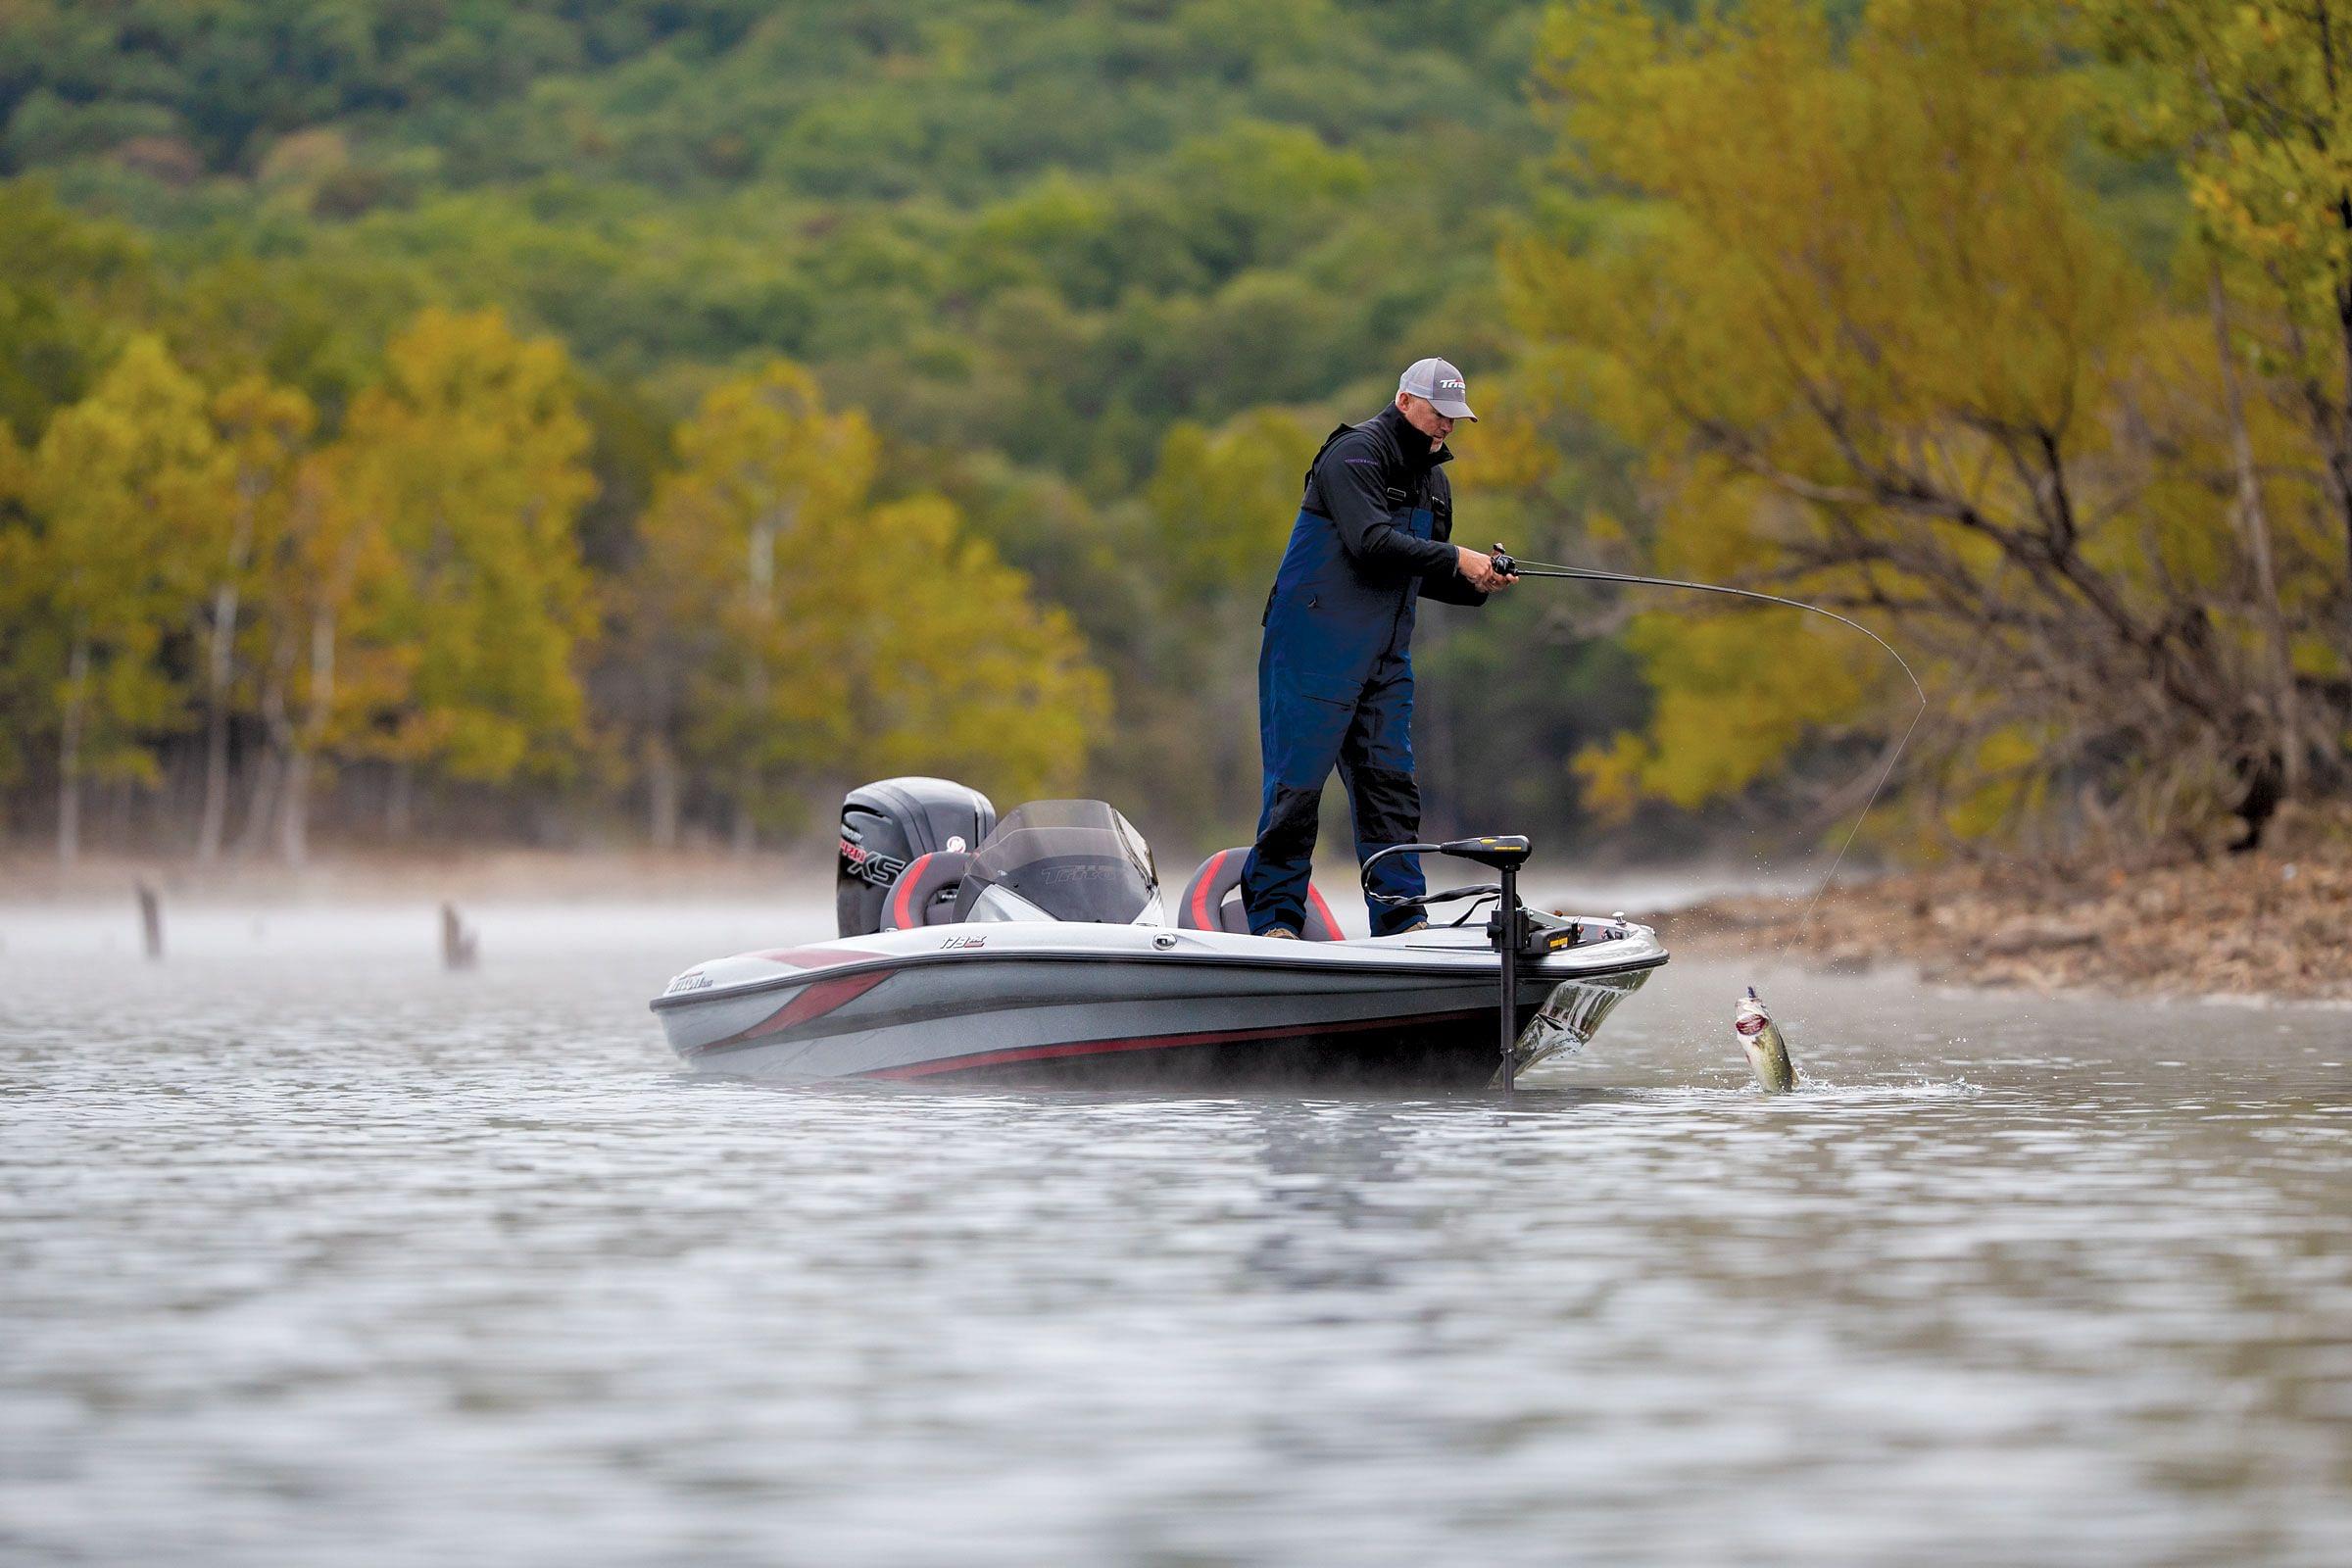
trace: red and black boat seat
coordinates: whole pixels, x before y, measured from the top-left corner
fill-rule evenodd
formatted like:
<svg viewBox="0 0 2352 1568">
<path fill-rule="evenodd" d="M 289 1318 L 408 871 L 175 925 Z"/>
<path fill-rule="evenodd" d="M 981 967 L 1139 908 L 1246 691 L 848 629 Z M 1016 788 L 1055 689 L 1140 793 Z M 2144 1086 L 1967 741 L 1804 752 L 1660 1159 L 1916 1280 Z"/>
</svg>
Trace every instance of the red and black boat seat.
<svg viewBox="0 0 2352 1568">
<path fill-rule="evenodd" d="M 1180 928 L 1249 934 L 1249 924 L 1239 890 L 1249 846 L 1220 851 L 1206 858 L 1184 889 L 1176 922 Z M 1319 891 L 1309 886 L 1303 939 L 1318 941 L 1339 941 L 1345 938 Z"/>
<path fill-rule="evenodd" d="M 955 923 L 956 897 L 971 862 L 971 856 L 965 852 L 940 851 L 923 854 L 908 863 L 893 885 L 882 910 L 881 929 L 887 931 Z"/>
</svg>

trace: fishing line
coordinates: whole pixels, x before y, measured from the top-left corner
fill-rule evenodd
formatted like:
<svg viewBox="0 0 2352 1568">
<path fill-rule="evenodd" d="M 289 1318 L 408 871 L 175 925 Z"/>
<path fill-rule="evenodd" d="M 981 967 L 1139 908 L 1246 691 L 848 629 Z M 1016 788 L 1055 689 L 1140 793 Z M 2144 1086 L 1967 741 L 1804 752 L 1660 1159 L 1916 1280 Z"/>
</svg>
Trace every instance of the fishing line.
<svg viewBox="0 0 2352 1568">
<path fill-rule="evenodd" d="M 1498 569 L 1520 576 L 1545 577 L 1690 590 L 1744 598 L 1818 613 L 1863 633 L 1892 658 L 1914 687 L 1919 705 L 1875 782 L 1864 805 L 1806 907 L 1804 918 L 1809 921 L 1821 896 L 1826 892 L 1889 778 L 1928 706 L 1924 687 L 1908 662 L 1895 648 L 1864 624 L 1820 606 L 1756 590 L 1715 584 L 1538 563 L 1519 562 L 1498 548 L 1494 554 Z"/>
</svg>

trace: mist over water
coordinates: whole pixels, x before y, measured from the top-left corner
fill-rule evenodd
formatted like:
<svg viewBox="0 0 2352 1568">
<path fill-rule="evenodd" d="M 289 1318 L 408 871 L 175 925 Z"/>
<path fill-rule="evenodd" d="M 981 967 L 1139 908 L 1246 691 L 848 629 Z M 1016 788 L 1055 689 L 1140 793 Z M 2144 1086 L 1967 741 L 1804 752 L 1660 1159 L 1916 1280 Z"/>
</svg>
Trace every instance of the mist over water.
<svg viewBox="0 0 2352 1568">
<path fill-rule="evenodd" d="M 805 897 L 773 906 L 483 906 L 481 969 L 440 973 L 431 907 L 171 911 L 168 962 L 142 963 L 131 910 L 0 908 L 0 1558 L 13 1563 L 2342 1563 L 2352 1527 L 2352 1011 L 2043 1000 L 1678 960 L 1618 1010 L 1587 1056 L 1538 1070 L 1518 1100 L 772 1088 L 682 1074 L 643 1005 L 673 973 L 710 956 L 831 928 L 829 906 Z M 1805 1082 L 1793 1097 L 1759 1099 L 1728 1026 L 1744 983 L 1771 1002 Z"/>
</svg>

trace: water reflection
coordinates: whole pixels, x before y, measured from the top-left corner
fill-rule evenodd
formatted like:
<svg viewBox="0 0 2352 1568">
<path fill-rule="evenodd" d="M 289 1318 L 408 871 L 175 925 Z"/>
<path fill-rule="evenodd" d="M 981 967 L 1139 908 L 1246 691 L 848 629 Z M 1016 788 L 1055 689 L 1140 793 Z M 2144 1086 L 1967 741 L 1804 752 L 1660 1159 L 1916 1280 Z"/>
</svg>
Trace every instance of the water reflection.
<svg viewBox="0 0 2352 1568">
<path fill-rule="evenodd" d="M 681 962 L 763 936 L 737 913 L 482 913 L 486 968 L 453 980 L 393 917 L 182 926 L 171 964 L 122 972 L 68 921 L 0 933 L 0 1556 L 24 1562 L 2337 1562 L 2352 1532 L 2352 1021 L 2334 1012 L 2043 1003 L 1938 993 L 1886 977 L 1834 980 L 1677 966 L 1621 1008 L 1590 1055 L 1540 1070 L 1517 1100 L 1006 1094 L 853 1086 L 789 1091 L 677 1073 L 641 1003 Z M 1769 994 L 1808 1082 L 1780 1101 L 1754 1096 L 1728 1029 L 1731 997 L 1751 979 Z"/>
</svg>

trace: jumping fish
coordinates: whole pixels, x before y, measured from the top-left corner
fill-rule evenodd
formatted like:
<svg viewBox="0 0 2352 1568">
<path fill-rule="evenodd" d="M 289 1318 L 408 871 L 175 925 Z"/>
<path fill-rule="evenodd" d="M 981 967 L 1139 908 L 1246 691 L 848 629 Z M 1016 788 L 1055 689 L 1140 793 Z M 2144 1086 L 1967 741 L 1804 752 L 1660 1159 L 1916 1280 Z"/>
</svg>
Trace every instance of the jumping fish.
<svg viewBox="0 0 2352 1568">
<path fill-rule="evenodd" d="M 1762 1090 L 1767 1095 L 1787 1093 L 1794 1088 L 1796 1075 L 1784 1038 L 1751 985 L 1738 1003 L 1734 1022 L 1735 1033 Z"/>
</svg>

